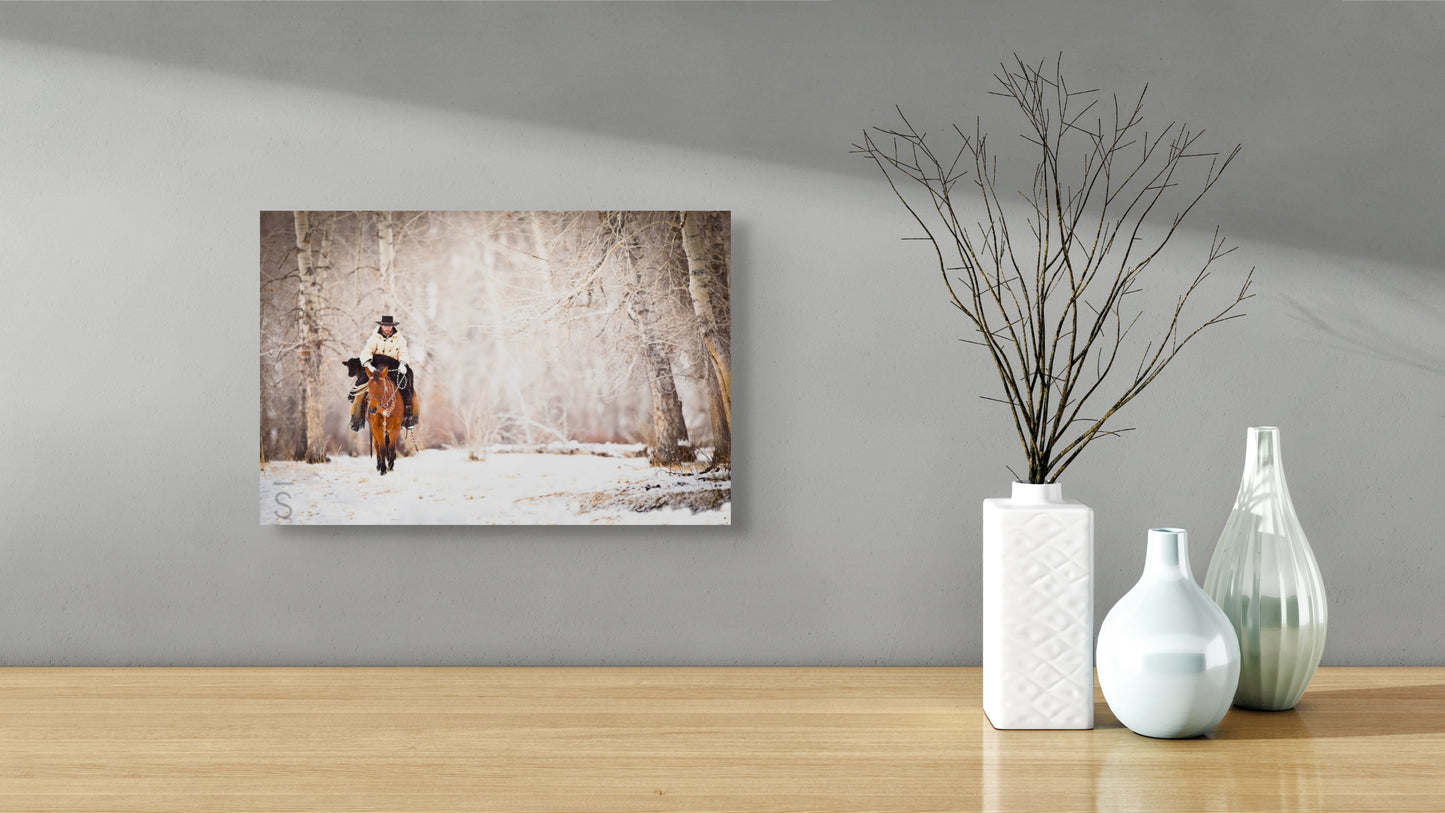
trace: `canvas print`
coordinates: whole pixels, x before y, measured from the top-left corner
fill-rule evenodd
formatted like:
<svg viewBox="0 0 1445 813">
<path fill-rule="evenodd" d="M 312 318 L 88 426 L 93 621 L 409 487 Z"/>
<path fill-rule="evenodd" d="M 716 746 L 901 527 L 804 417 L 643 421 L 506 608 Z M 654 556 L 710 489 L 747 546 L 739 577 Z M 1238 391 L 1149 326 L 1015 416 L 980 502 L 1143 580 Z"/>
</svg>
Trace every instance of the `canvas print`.
<svg viewBox="0 0 1445 813">
<path fill-rule="evenodd" d="M 260 213 L 260 490 L 261 524 L 731 524 L 731 219 L 724 211 L 265 211 Z"/>
</svg>

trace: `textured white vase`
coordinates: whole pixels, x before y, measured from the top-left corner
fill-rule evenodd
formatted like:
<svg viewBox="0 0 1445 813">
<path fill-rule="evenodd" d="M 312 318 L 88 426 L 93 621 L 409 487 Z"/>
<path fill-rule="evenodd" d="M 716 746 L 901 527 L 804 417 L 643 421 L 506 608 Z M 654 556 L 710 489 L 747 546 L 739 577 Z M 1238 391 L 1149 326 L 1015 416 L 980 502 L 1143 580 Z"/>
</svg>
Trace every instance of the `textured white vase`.
<svg viewBox="0 0 1445 813">
<path fill-rule="evenodd" d="M 1154 738 L 1186 738 L 1199 736 L 1214 726 L 1227 714 L 1240 679 L 1240 649 L 1234 628 L 1227 616 L 1194 581 L 1188 556 L 1187 535 L 1183 529 L 1150 529 L 1143 575 L 1137 584 L 1109 611 L 1099 631 L 1097 664 L 1099 683 L 1108 705 L 1120 722 L 1137 733 Z"/>
<path fill-rule="evenodd" d="M 1093 511 L 1075 500 L 1063 500 L 1059 484 L 1013 483 L 1011 497 L 983 501 L 983 709 L 995 729 L 1088 729 L 1093 727 Z"/>
</svg>

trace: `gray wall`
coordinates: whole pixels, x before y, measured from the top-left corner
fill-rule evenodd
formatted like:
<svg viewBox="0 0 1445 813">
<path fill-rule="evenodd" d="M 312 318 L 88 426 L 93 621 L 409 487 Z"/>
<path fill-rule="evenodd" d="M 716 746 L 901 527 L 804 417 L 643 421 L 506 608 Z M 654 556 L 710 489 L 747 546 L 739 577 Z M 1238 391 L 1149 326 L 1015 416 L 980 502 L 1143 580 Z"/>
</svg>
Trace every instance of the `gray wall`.
<svg viewBox="0 0 1445 813">
<path fill-rule="evenodd" d="M 1154 122 L 1189 117 L 1247 151 L 1192 222 L 1223 226 L 1242 245 L 1225 277 L 1259 267 L 1248 317 L 1206 334 L 1122 418 L 1139 431 L 1097 444 L 1066 477 L 1065 492 L 1096 508 L 1098 618 L 1138 578 L 1144 529 L 1164 522 L 1190 528 L 1200 578 L 1237 487 L 1247 425 L 1281 425 L 1291 488 L 1330 589 L 1329 664 L 1445 664 L 1439 458 L 1445 446 L 1445 295 L 1441 267 L 1445 164 L 1443 3 L 1062 3 L 841 3 L 29 4 L 0 6 L 0 244 L 10 427 L 0 474 L 0 664 L 976 664 L 979 656 L 979 500 L 1006 492 L 1018 451 L 1000 409 L 977 398 L 997 385 L 954 314 L 896 202 L 849 145 L 865 125 L 891 123 L 895 103 L 935 130 L 982 114 L 1001 135 L 1014 125 L 989 91 L 992 71 L 1015 50 L 1037 60 L 1062 52 L 1075 83 L 1132 93 L 1149 81 Z M 264 208 L 716 208 L 734 211 L 735 524 L 728 529 L 260 528 L 256 516 L 256 212 Z M 1153 284 L 1166 295 L 1179 282 L 1165 273 Z"/>
</svg>

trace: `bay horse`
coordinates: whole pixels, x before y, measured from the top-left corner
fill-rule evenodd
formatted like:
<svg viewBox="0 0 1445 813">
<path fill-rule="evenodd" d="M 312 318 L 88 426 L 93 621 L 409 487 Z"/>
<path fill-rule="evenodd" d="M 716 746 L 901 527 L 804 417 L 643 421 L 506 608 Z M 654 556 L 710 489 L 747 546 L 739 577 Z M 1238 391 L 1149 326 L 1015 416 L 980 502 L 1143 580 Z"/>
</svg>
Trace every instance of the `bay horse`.
<svg viewBox="0 0 1445 813">
<path fill-rule="evenodd" d="M 372 446 L 376 459 L 378 472 L 382 475 L 393 469 L 401 433 L 404 405 L 396 382 L 390 378 L 391 367 L 378 365 L 377 372 L 368 374 L 367 409 L 372 437 Z"/>
</svg>

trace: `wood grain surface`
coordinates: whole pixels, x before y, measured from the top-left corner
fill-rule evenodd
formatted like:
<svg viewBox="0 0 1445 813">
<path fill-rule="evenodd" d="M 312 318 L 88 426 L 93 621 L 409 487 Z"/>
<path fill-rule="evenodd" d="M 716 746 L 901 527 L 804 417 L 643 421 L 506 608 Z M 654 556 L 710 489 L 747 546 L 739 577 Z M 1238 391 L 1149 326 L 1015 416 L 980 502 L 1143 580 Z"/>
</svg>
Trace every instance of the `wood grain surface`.
<svg viewBox="0 0 1445 813">
<path fill-rule="evenodd" d="M 56 668 L 0 668 L 0 811 L 854 811 L 1042 810 L 1047 811 L 1445 811 L 1445 668 L 1321 668 L 1297 710 L 1272 714 L 1235 709 L 1206 737 L 1184 741 L 1150 740 L 1120 727 L 1099 695 L 1094 731 L 994 731 L 980 711 L 980 670 L 967 668 Z"/>
</svg>

